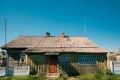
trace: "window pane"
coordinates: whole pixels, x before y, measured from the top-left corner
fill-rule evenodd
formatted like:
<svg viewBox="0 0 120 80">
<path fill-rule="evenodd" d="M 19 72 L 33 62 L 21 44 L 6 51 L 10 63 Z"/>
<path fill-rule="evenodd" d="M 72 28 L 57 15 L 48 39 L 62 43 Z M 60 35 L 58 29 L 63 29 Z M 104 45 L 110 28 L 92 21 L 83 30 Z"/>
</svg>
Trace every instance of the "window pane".
<svg viewBox="0 0 120 80">
<path fill-rule="evenodd" d="M 25 53 L 21 54 L 21 62 L 25 62 L 25 54 L 23 54 Z"/>
<path fill-rule="evenodd" d="M 97 57 L 95 56 L 79 56 L 78 59 L 78 63 L 81 65 L 96 65 L 97 63 Z"/>
<path fill-rule="evenodd" d="M 69 56 L 67 55 L 62 55 L 64 56 L 59 56 L 58 59 L 59 62 L 62 63 L 69 63 L 70 61 Z"/>
</svg>

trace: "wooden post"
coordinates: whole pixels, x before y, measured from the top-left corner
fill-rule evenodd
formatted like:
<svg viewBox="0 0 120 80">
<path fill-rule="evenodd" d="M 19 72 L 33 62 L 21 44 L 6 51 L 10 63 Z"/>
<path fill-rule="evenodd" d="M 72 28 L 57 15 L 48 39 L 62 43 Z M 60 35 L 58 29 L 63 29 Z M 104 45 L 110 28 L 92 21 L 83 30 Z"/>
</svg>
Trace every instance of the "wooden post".
<svg viewBox="0 0 120 80">
<path fill-rule="evenodd" d="M 108 61 L 104 60 L 104 68 L 107 69 L 107 62 Z"/>
</svg>

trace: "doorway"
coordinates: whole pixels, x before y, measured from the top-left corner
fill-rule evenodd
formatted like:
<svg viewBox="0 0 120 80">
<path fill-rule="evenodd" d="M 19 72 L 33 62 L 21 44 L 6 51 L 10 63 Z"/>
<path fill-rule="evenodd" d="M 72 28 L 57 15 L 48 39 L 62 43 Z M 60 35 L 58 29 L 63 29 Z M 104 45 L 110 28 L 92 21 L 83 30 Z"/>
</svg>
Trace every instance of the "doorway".
<svg viewBox="0 0 120 80">
<path fill-rule="evenodd" d="M 49 58 L 49 62 L 50 60 L 49 65 L 49 72 L 52 73 L 57 73 L 57 62 L 58 56 L 54 55 L 51 55 Z"/>
</svg>

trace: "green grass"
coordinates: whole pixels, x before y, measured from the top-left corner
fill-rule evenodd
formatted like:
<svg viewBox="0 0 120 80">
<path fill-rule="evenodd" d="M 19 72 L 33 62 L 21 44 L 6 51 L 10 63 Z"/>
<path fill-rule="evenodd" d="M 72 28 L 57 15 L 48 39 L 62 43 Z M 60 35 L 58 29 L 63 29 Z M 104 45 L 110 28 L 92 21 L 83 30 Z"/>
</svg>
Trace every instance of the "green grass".
<svg viewBox="0 0 120 80">
<path fill-rule="evenodd" d="M 30 75 L 26 76 L 10 76 L 4 77 L 0 77 L 0 80 L 46 80 L 46 77 L 43 75 Z"/>
<path fill-rule="evenodd" d="M 75 76 L 66 76 L 62 75 L 61 77 L 55 79 L 47 78 L 46 79 L 45 75 L 35 75 L 21 76 L 10 76 L 4 77 L 0 77 L 0 80 L 69 80 L 71 78 L 75 78 L 77 80 L 120 80 L 120 75 L 110 75 L 96 74 L 81 74 L 83 75 Z"/>
<path fill-rule="evenodd" d="M 79 80 L 120 80 L 120 75 L 109 75 L 97 74 L 83 74 L 85 75 L 81 75 L 77 77 Z"/>
</svg>

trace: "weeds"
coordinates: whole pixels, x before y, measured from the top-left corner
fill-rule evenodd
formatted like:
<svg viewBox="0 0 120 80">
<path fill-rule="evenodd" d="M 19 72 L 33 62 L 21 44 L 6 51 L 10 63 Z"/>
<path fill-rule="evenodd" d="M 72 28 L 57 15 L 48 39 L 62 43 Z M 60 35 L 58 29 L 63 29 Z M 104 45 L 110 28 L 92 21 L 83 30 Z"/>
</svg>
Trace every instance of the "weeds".
<svg viewBox="0 0 120 80">
<path fill-rule="evenodd" d="M 5 77 L 7 76 L 3 77 L 0 77 L 0 80 L 71 80 L 69 79 L 74 78 L 76 80 L 120 80 L 120 75 L 111 75 L 97 74 L 81 74 L 83 75 L 75 76 L 68 76 L 62 75 L 58 78 L 52 79 L 46 78 L 45 75 L 35 75 L 21 76 L 9 76 Z"/>
</svg>

